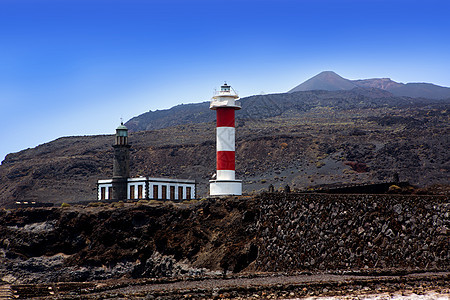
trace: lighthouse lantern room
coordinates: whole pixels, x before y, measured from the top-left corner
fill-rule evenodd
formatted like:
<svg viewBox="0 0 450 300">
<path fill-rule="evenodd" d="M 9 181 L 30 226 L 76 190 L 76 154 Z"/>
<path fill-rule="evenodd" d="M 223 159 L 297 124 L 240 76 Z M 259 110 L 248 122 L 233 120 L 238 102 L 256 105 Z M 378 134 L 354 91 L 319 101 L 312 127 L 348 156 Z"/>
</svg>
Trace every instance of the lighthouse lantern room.
<svg viewBox="0 0 450 300">
<path fill-rule="evenodd" d="M 235 195 L 242 195 L 242 180 L 235 180 L 235 110 L 241 109 L 241 104 L 237 101 L 239 97 L 235 91 L 230 86 L 225 83 L 221 88 L 212 98 L 209 109 L 216 110 L 217 123 L 216 128 L 216 158 L 217 166 L 216 179 L 210 181 L 210 196 Z"/>
</svg>

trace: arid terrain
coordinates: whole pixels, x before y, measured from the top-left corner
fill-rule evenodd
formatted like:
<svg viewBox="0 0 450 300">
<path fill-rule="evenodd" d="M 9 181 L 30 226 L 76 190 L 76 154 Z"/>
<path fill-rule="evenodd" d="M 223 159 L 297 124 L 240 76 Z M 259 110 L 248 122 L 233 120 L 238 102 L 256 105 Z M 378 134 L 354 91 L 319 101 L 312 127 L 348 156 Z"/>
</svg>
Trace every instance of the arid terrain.
<svg viewBox="0 0 450 300">
<path fill-rule="evenodd" d="M 325 184 L 346 185 L 360 183 L 392 181 L 394 174 L 398 173 L 400 181 L 408 181 L 419 188 L 448 184 L 450 148 L 448 104 L 396 105 L 379 104 L 359 107 L 345 105 L 331 106 L 342 100 L 330 98 L 333 103 L 317 103 L 306 110 L 292 109 L 287 105 L 274 116 L 262 117 L 265 111 L 253 112 L 243 110 L 237 112 L 236 163 L 237 178 L 242 179 L 244 192 L 267 190 L 270 183 L 278 189 L 288 185 L 293 189 L 302 190 Z M 112 177 L 112 135 L 97 136 L 65 137 L 37 147 L 8 155 L 0 166 L 0 206 L 11 206 L 17 201 L 31 201 L 59 203 L 65 202 L 69 203 L 96 200 L 96 180 Z M 208 181 L 215 172 L 215 122 L 206 122 L 131 133 L 131 176 L 146 176 L 194 179 L 198 182 L 198 198 L 206 197 L 208 193 Z M 258 110 L 258 98 L 247 98 L 254 103 L 250 107 Z M 352 97 L 364 99 L 369 97 L 355 93 Z M 266 104 L 270 108 L 274 100 L 269 97 Z M 208 110 L 204 112 L 214 119 L 214 112 Z M 373 97 L 381 96 L 376 93 Z"/>
</svg>

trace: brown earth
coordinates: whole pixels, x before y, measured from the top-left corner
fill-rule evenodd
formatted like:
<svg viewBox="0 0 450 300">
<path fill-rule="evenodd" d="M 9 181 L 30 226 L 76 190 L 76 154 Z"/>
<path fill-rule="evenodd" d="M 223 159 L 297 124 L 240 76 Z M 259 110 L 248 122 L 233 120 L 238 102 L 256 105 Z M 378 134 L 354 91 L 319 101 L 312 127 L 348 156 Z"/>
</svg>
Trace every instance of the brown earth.
<svg viewBox="0 0 450 300">
<path fill-rule="evenodd" d="M 450 277 L 448 272 L 436 273 L 387 274 L 324 274 L 259 274 L 235 276 L 202 278 L 178 279 L 113 280 L 85 283 L 27 284 L 4 286 L 5 294 L 12 298 L 27 299 L 33 298 L 58 299 L 176 299 L 295 299 L 309 297 L 339 297 L 339 299 L 359 299 L 369 297 L 369 299 L 390 299 L 394 297 L 421 297 L 421 299 L 443 299 L 450 296 L 449 282 Z M 2 290 L 0 285 L 0 296 Z"/>
<path fill-rule="evenodd" d="M 352 270 L 409 272 L 428 271 L 448 271 L 450 267 L 449 240 L 450 233 L 449 196 L 346 195 L 266 193 L 255 197 L 233 197 L 225 199 L 212 199 L 188 203 L 117 203 L 101 206 L 4 210 L 0 212 L 0 278 L 10 283 L 24 283 L 74 281 L 87 281 L 126 277 L 140 278 L 192 276 L 205 276 L 246 272 L 323 272 Z"/>
</svg>

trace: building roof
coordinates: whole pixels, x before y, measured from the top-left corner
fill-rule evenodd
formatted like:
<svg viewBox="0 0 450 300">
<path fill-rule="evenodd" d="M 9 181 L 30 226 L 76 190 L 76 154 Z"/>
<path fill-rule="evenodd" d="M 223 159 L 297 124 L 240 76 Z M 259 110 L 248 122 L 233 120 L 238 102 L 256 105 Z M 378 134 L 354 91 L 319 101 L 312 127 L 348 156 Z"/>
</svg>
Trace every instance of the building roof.
<svg viewBox="0 0 450 300">
<path fill-rule="evenodd" d="M 122 122 L 120 126 L 118 126 L 116 130 L 128 130 L 128 129 L 125 125 L 124 126 Z"/>
</svg>

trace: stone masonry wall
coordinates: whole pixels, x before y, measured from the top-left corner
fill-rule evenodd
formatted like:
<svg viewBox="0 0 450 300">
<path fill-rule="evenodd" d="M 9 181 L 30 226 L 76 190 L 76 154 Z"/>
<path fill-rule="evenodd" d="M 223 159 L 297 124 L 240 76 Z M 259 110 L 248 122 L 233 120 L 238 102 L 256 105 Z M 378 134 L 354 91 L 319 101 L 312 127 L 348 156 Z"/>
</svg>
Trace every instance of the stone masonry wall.
<svg viewBox="0 0 450 300">
<path fill-rule="evenodd" d="M 450 206 L 448 197 L 384 195 L 320 195 L 316 194 L 302 195 L 274 193 L 261 195 L 260 216 L 257 226 L 259 250 L 258 257 L 254 264 L 257 270 L 266 271 L 324 270 L 376 268 L 426 269 L 449 270 L 450 262 L 450 254 L 449 250 Z"/>
</svg>

